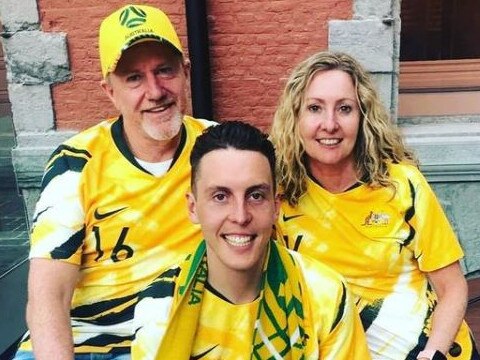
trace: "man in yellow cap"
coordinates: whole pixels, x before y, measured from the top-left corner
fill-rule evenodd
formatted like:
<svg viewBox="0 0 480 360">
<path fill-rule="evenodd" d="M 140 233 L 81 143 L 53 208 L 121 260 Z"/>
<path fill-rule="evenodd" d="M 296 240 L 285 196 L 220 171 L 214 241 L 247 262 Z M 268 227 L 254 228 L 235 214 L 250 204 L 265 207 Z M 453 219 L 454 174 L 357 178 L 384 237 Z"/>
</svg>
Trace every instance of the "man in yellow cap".
<svg viewBox="0 0 480 360">
<path fill-rule="evenodd" d="M 101 24 L 99 34 L 99 50 L 103 78 L 101 86 L 120 114 L 117 118 L 106 120 L 80 133 L 59 146 L 48 162 L 42 185 L 42 194 L 37 204 L 31 237 L 29 288 L 27 319 L 29 329 L 16 355 L 16 359 L 52 359 L 85 359 L 93 354 L 95 359 L 130 359 L 130 342 L 133 338 L 132 323 L 133 311 L 139 292 L 165 269 L 176 263 L 197 246 L 201 236 L 199 227 L 190 223 L 185 205 L 185 195 L 189 188 L 190 170 L 189 157 L 195 138 L 213 122 L 193 118 L 185 115 L 187 103 L 186 90 L 190 68 L 175 30 L 167 16 L 160 10 L 149 6 L 127 5 L 109 15 Z"/>
</svg>

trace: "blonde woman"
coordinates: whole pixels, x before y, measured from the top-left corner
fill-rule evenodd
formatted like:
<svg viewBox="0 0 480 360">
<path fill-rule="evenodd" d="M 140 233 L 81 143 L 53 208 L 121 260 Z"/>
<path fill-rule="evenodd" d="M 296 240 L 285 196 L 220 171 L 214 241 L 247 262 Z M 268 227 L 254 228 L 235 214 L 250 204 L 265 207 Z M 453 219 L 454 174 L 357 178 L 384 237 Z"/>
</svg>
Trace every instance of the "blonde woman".
<svg viewBox="0 0 480 360">
<path fill-rule="evenodd" d="M 278 157 L 278 178 L 283 191 L 283 203 L 277 227 L 277 238 L 290 248 L 309 255 L 326 263 L 344 275 L 354 293 L 373 359 L 480 359 L 469 329 L 463 320 L 467 301 L 467 286 L 459 262 L 464 253 L 441 207 L 429 185 L 418 169 L 415 157 L 405 146 L 398 130 L 390 120 L 367 73 L 355 59 L 343 53 L 320 52 L 303 61 L 294 69 L 287 82 L 274 118 L 271 135 Z"/>
</svg>

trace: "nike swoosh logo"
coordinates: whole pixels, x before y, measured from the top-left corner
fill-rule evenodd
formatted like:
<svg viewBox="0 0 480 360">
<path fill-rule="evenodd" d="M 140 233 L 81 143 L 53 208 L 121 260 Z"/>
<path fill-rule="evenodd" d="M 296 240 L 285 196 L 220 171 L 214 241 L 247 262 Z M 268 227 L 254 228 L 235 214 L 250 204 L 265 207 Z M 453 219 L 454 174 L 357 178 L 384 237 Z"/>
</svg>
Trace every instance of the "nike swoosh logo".
<svg viewBox="0 0 480 360">
<path fill-rule="evenodd" d="M 283 215 L 283 221 L 286 222 L 293 219 L 303 216 L 303 214 L 297 214 L 299 215 L 295 215 L 289 216 Z"/>
<path fill-rule="evenodd" d="M 97 220 L 101 220 L 113 215 L 127 208 L 128 207 L 123 207 L 121 208 L 115 209 L 115 210 L 104 213 L 99 213 L 97 208 L 94 213 L 94 218 Z"/>
<path fill-rule="evenodd" d="M 219 345 L 217 344 L 211 348 L 197 355 L 192 355 L 190 356 L 190 360 L 196 360 L 200 359 L 209 353 L 213 350 Z"/>
</svg>

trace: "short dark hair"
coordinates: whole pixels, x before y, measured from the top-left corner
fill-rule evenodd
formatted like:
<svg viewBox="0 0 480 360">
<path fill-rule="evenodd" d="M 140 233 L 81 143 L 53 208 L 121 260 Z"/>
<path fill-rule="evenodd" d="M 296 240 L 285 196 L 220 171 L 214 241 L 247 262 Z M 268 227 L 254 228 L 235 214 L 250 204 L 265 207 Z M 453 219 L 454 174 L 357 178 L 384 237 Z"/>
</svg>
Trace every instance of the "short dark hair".
<svg viewBox="0 0 480 360">
<path fill-rule="evenodd" d="M 191 171 L 191 185 L 193 192 L 197 176 L 199 164 L 204 155 L 214 150 L 231 148 L 241 150 L 255 151 L 264 155 L 267 159 L 269 163 L 274 189 L 276 188 L 275 165 L 276 160 L 274 147 L 266 135 L 257 128 L 242 121 L 234 120 L 223 122 L 218 125 L 209 127 L 197 138 L 192 150 L 190 157 Z"/>
</svg>

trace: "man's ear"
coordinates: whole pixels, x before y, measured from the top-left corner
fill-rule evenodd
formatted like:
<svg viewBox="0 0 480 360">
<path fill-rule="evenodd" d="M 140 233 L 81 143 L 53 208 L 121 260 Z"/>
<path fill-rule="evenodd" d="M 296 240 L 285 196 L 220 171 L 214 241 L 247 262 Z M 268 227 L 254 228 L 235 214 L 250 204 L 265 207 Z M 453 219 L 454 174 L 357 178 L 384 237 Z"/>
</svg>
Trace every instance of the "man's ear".
<svg viewBox="0 0 480 360">
<path fill-rule="evenodd" d="M 113 88 L 108 79 L 102 79 L 100 83 L 101 88 L 116 108 L 117 108 L 115 100 L 113 94 L 114 91 Z"/>
<path fill-rule="evenodd" d="M 194 194 L 191 192 L 190 192 L 186 194 L 187 202 L 188 206 L 188 210 L 190 219 L 193 223 L 198 224 L 199 222 L 197 213 L 196 208 L 196 202 Z"/>
<path fill-rule="evenodd" d="M 182 66 L 184 73 L 186 79 L 190 79 L 190 77 L 191 63 L 189 59 L 185 59 L 183 62 L 183 66 Z"/>
</svg>

